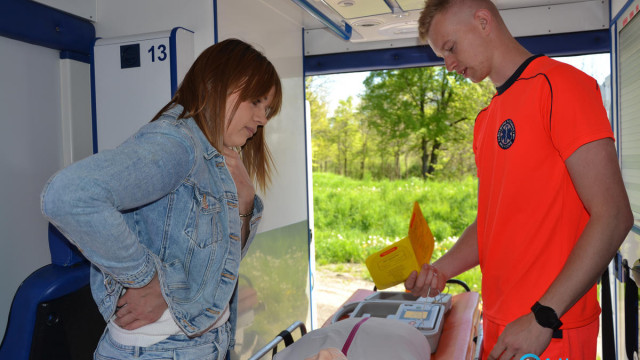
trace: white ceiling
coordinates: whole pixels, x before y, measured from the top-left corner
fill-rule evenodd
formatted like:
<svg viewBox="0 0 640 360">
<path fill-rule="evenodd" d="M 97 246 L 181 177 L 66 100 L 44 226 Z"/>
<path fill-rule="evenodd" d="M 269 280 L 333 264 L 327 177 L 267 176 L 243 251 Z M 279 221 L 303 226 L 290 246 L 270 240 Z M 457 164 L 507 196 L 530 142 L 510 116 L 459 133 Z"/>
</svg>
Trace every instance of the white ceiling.
<svg viewBox="0 0 640 360">
<path fill-rule="evenodd" d="M 334 22 L 343 28 L 345 23 L 349 24 L 352 28 L 352 34 L 349 40 L 352 43 L 406 39 L 417 37 L 417 21 L 424 4 L 424 0 L 306 0 L 313 6 Z M 562 6 L 573 3 L 591 2 L 587 0 L 492 0 L 502 12 L 512 13 L 520 9 L 547 8 Z M 317 18 L 305 11 L 303 22 L 304 28 L 308 30 L 327 28 Z"/>
</svg>

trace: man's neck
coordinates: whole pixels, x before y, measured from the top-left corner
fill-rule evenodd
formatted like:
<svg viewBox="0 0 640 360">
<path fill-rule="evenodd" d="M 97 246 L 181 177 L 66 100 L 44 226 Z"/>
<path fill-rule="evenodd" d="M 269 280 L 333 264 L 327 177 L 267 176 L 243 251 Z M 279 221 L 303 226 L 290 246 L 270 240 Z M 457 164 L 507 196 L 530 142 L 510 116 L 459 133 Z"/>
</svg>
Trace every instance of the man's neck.
<svg viewBox="0 0 640 360">
<path fill-rule="evenodd" d="M 494 86 L 498 87 L 506 82 L 515 72 L 532 54 L 518 43 L 514 38 L 501 50 L 497 51 L 492 72 L 489 76 L 490 80 L 493 82 Z"/>
</svg>

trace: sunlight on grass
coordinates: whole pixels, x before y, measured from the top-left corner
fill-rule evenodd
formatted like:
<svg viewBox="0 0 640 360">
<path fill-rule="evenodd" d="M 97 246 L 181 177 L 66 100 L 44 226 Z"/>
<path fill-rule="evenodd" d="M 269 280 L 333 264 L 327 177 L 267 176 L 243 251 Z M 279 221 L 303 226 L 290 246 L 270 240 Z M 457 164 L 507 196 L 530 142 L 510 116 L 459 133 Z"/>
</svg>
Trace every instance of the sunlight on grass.
<svg viewBox="0 0 640 360">
<path fill-rule="evenodd" d="M 316 264 L 321 266 L 331 264 L 337 272 L 347 271 L 354 272 L 353 276 L 370 281 L 370 276 L 364 265 L 365 259 L 371 254 L 407 235 L 414 200 L 418 202 L 436 240 L 432 261 L 438 258 L 453 246 L 458 237 L 475 218 L 477 203 L 477 180 L 473 178 L 442 182 L 421 180 L 416 178 L 401 180 L 356 180 L 329 173 L 313 173 L 314 193 L 314 211 Z M 457 277 L 467 283 L 472 291 L 479 291 L 481 282 L 481 271 L 477 267 Z M 359 264 L 364 271 L 351 269 L 342 264 Z M 464 291 L 458 285 L 450 289 L 454 293 Z"/>
</svg>

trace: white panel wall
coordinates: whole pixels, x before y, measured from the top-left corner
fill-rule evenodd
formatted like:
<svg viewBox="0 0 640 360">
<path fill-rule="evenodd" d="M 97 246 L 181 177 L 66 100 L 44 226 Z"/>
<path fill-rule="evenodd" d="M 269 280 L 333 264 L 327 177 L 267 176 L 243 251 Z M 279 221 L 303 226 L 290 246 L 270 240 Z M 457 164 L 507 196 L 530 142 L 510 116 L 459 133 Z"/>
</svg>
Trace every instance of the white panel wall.
<svg viewBox="0 0 640 360">
<path fill-rule="evenodd" d="M 94 49 L 94 65 L 96 108 L 96 122 L 98 151 L 115 148 L 134 133 L 142 126 L 150 121 L 153 117 L 171 98 L 170 45 L 169 41 L 170 35 L 168 31 L 129 37 L 108 38 L 97 40 Z M 120 46 L 137 44 L 139 48 L 140 64 L 136 67 L 121 69 Z M 153 56 L 147 52 L 148 48 L 152 51 Z M 193 62 L 193 53 L 188 55 Z"/>
<path fill-rule="evenodd" d="M 67 166 L 73 162 L 93 154 L 91 111 L 90 68 L 89 64 L 79 62 L 74 60 L 66 59 L 59 60 L 61 82 L 60 87 L 61 93 L 60 97 L 62 124 L 62 146 L 63 166 Z"/>
<path fill-rule="evenodd" d="M 97 0 L 32 0 L 40 3 L 83 18 L 92 21 L 96 21 L 96 10 Z"/>
<path fill-rule="evenodd" d="M 183 27 L 194 32 L 194 43 L 196 56 L 207 47 L 214 43 L 214 25 L 213 0 L 194 0 L 182 1 L 160 0 L 138 0 L 134 1 L 124 0 L 98 0 L 98 20 L 95 25 L 96 31 L 96 36 L 106 38 L 131 35 L 170 30 L 175 27 Z"/>
<path fill-rule="evenodd" d="M 61 119 L 61 88 L 59 52 L 53 50 L 0 37 L 0 114 L 0 198 L 2 202 L 0 206 L 0 308 L 0 338 L 4 337 L 11 302 L 20 283 L 36 269 L 50 262 L 47 238 L 47 224 L 40 212 L 39 195 L 45 183 L 52 174 L 62 166 L 63 158 Z"/>
<path fill-rule="evenodd" d="M 232 36 L 251 43 L 263 52 L 275 65 L 282 79 L 285 99 L 281 114 L 271 121 L 267 131 L 277 168 L 283 170 L 274 176 L 273 186 L 264 198 L 269 205 L 269 212 L 264 217 L 260 230 L 265 231 L 307 219 L 306 196 L 306 182 L 304 170 L 286 177 L 283 169 L 288 167 L 305 168 L 304 141 L 304 86 L 302 64 L 302 34 L 301 25 L 302 11 L 289 0 L 278 0 L 266 2 L 253 0 L 217 0 L 219 41 Z M 213 0 L 192 0 L 184 2 L 149 0 L 143 0 L 132 2 L 124 0 L 98 0 L 97 10 L 96 36 L 106 38 L 166 30 L 178 26 L 194 31 L 195 56 L 214 42 Z M 281 201 L 284 197 L 296 201 Z"/>
</svg>

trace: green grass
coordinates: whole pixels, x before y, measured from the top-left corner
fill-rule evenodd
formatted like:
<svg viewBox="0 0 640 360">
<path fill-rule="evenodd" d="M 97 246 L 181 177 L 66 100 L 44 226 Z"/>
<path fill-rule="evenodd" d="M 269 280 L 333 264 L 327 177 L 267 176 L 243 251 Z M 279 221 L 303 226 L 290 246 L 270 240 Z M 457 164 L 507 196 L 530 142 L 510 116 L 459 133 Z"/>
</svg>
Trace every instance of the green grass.
<svg viewBox="0 0 640 360">
<path fill-rule="evenodd" d="M 426 181 L 416 178 L 401 180 L 356 180 L 331 173 L 313 173 L 315 247 L 317 264 L 363 263 L 369 255 L 407 235 L 414 201 L 418 202 L 436 241 L 436 246 L 431 260 L 439 258 L 445 251 L 451 247 L 457 238 L 475 218 L 477 205 L 477 180 L 471 177 L 454 181 Z M 479 291 L 481 278 L 479 267 L 457 277 L 471 286 L 472 290 Z"/>
</svg>

